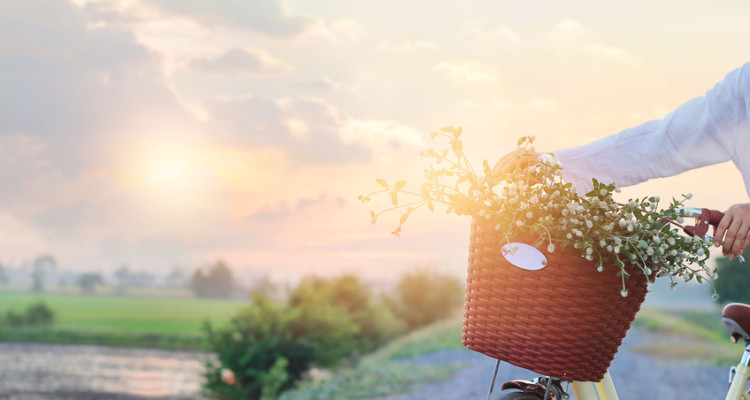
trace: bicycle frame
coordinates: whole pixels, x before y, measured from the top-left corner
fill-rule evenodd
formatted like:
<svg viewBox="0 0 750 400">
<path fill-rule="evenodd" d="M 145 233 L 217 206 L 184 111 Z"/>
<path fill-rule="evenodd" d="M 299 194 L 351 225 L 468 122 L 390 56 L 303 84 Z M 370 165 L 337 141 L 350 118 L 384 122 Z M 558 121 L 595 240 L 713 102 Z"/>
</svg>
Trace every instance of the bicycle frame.
<svg viewBox="0 0 750 400">
<path fill-rule="evenodd" d="M 730 371 L 730 387 L 727 395 L 726 400 L 750 400 L 750 394 L 747 393 L 746 388 L 747 383 L 750 378 L 750 342 L 746 346 L 742 359 L 738 365 Z"/>
</svg>

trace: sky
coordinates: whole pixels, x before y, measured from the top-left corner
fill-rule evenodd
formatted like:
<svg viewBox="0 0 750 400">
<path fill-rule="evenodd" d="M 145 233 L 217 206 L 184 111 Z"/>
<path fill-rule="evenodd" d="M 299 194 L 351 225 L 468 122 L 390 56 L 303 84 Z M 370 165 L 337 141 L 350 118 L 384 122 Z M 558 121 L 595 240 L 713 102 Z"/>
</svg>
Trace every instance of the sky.
<svg viewBox="0 0 750 400">
<path fill-rule="evenodd" d="M 663 116 L 681 104 L 704 93 L 729 72 L 750 60 L 750 3 L 741 0 L 708 2 L 692 0 L 605 2 L 589 0 L 566 1 L 326 0 L 28 0 L 0 2 L 0 262 L 14 266 L 43 254 L 53 254 L 62 269 L 112 271 L 120 266 L 166 274 L 174 265 L 191 268 L 221 259 L 245 276 L 269 274 L 272 279 L 293 279 L 308 274 L 331 275 L 352 271 L 370 279 L 393 279 L 416 264 L 463 275 L 468 254 L 469 219 L 429 212 L 410 217 L 399 239 L 390 235 L 399 215 L 369 225 L 370 205 L 360 205 L 357 196 L 377 189 L 376 177 L 417 186 L 426 162 L 417 153 L 435 144 L 428 134 L 444 126 L 462 126 L 467 155 L 473 160 L 494 160 L 514 149 L 517 137 L 533 133 L 538 150 L 548 151 L 578 145 Z M 691 206 L 722 208 L 748 200 L 738 171 L 729 163 L 625 188 L 623 196 L 694 194 Z"/>
</svg>

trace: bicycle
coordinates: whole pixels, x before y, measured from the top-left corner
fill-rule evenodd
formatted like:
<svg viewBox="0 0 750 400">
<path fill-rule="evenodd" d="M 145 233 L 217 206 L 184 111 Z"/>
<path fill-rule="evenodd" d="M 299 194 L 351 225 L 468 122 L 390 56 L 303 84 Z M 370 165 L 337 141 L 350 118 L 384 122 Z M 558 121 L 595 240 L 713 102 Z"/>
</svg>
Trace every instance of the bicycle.
<svg viewBox="0 0 750 400">
<path fill-rule="evenodd" d="M 570 390 L 577 400 L 617 400 L 618 396 L 610 374 L 606 373 L 600 382 L 586 382 L 568 381 L 548 376 L 539 377 L 532 380 L 513 380 L 505 382 L 501 387 L 501 391 L 511 391 L 502 393 L 493 398 L 493 392 L 496 382 L 497 374 L 501 360 L 497 360 L 487 400 L 570 400 Z M 741 339 L 745 341 L 746 345 L 742 358 L 737 366 L 730 368 L 729 377 L 729 389 L 725 400 L 750 400 L 750 392 L 746 389 L 750 376 L 750 305 L 737 303 L 726 305 L 722 312 L 722 320 L 730 335 L 731 340 L 736 343 Z M 716 227 L 724 214 L 713 210 L 685 207 L 681 209 L 684 216 L 697 219 L 695 226 L 689 226 L 683 229 L 688 235 L 703 237 L 707 232 L 709 224 Z M 740 256 L 740 261 L 745 262 L 744 258 Z"/>
</svg>

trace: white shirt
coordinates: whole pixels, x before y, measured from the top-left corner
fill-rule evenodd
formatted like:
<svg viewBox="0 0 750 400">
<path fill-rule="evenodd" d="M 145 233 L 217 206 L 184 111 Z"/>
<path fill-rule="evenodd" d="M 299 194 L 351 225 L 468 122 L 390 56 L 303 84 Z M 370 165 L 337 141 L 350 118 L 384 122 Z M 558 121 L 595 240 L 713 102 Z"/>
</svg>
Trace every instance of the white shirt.
<svg viewBox="0 0 750 400">
<path fill-rule="evenodd" d="M 652 178 L 672 176 L 691 169 L 732 160 L 742 174 L 748 196 L 750 191 L 750 62 L 731 72 L 703 96 L 687 102 L 661 120 L 654 120 L 582 146 L 556 151 L 553 155 L 563 163 L 564 178 L 576 186 L 581 195 L 593 189 L 591 177 L 608 184 L 614 182 L 618 186 L 630 186 Z"/>
</svg>

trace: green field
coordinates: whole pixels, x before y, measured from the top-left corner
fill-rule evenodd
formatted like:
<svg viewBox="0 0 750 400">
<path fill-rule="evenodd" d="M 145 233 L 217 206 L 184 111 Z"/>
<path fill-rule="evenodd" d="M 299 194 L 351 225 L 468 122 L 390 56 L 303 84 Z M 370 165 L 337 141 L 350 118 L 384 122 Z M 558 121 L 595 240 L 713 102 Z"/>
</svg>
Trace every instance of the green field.
<svg viewBox="0 0 750 400">
<path fill-rule="evenodd" d="M 20 311 L 41 299 L 55 312 L 55 325 L 49 330 L 32 329 L 0 332 L 0 340 L 23 340 L 65 342 L 86 342 L 87 336 L 92 343 L 136 345 L 142 344 L 154 347 L 199 347 L 202 334 L 201 327 L 204 321 L 208 320 L 215 324 L 225 323 L 240 308 L 246 304 L 244 301 L 164 297 L 134 297 L 107 295 L 39 294 L 18 292 L 0 292 L 0 316 L 10 309 Z"/>
</svg>

